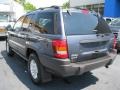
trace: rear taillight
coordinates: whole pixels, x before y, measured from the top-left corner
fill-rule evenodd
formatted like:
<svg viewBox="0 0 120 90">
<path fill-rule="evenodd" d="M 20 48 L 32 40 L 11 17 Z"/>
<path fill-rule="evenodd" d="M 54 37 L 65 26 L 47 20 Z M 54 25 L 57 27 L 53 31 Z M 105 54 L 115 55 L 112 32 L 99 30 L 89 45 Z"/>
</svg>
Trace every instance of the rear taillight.
<svg viewBox="0 0 120 90">
<path fill-rule="evenodd" d="M 84 14 L 88 14 L 89 12 L 89 10 L 87 9 L 83 9 L 80 11 Z"/>
<path fill-rule="evenodd" d="M 66 40 L 60 40 L 56 39 L 58 40 L 52 40 L 52 45 L 54 53 L 54 57 L 57 58 L 63 59 L 68 58 L 68 48 Z"/>
<path fill-rule="evenodd" d="M 117 48 L 116 47 L 117 42 L 117 38 L 115 34 L 114 36 L 113 45 L 113 49 Z"/>
</svg>

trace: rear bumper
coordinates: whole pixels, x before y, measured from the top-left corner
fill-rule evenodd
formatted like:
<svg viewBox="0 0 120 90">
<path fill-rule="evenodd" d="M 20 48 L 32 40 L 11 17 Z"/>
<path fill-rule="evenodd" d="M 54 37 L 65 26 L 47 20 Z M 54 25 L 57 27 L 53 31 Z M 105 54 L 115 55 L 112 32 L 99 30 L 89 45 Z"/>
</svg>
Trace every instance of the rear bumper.
<svg viewBox="0 0 120 90">
<path fill-rule="evenodd" d="M 70 76 L 83 74 L 85 72 L 90 71 L 97 68 L 104 66 L 109 66 L 114 60 L 116 56 L 116 52 L 115 50 L 113 51 L 112 52 L 108 54 L 109 55 L 101 58 L 98 58 L 96 59 L 83 62 L 72 63 L 71 64 L 69 59 L 59 59 L 53 58 L 46 56 L 45 55 L 43 59 L 42 57 L 41 63 L 46 67 L 48 68 L 49 72 L 51 72 L 57 75 L 64 77 Z M 41 60 L 41 57 L 39 57 L 40 58 Z"/>
</svg>

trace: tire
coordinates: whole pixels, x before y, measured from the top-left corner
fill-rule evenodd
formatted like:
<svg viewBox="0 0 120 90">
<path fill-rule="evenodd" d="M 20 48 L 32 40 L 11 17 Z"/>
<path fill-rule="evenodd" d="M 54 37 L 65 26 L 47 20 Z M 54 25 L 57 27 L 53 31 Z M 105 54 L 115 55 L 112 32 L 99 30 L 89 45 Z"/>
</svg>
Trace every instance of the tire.
<svg viewBox="0 0 120 90">
<path fill-rule="evenodd" d="M 14 56 L 14 52 L 10 46 L 9 45 L 6 39 L 6 51 L 8 56 Z"/>
<path fill-rule="evenodd" d="M 86 71 L 88 72 L 83 73 L 83 75 L 88 75 L 92 74 L 91 71 Z"/>
<path fill-rule="evenodd" d="M 120 49 L 117 49 L 117 54 L 119 54 L 120 53 Z"/>
<path fill-rule="evenodd" d="M 29 57 L 28 66 L 28 71 L 31 78 L 34 84 L 40 84 L 42 80 L 42 75 L 41 71 L 43 68 L 41 65 L 39 60 L 36 54 L 35 53 L 31 53 Z"/>
</svg>

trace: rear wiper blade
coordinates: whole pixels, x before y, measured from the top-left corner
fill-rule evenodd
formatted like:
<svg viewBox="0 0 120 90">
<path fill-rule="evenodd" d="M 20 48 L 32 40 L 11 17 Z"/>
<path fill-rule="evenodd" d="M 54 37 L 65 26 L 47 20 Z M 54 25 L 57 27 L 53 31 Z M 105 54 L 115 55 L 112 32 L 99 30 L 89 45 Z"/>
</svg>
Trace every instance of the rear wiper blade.
<svg viewBox="0 0 120 90">
<path fill-rule="evenodd" d="M 71 10 L 67 10 L 67 13 L 71 16 L 72 15 L 70 11 Z"/>
</svg>

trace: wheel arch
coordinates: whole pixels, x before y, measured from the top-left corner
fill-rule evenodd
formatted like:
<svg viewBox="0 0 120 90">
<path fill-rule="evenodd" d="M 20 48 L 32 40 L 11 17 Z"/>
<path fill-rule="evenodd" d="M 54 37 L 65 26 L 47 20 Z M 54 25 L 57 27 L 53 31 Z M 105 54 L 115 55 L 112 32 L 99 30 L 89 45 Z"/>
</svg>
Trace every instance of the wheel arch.
<svg viewBox="0 0 120 90">
<path fill-rule="evenodd" d="M 35 49 L 31 48 L 27 48 L 26 52 L 26 56 L 28 60 L 30 54 L 33 53 L 35 53 L 38 57 L 38 55 Z"/>
</svg>

